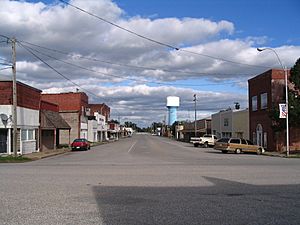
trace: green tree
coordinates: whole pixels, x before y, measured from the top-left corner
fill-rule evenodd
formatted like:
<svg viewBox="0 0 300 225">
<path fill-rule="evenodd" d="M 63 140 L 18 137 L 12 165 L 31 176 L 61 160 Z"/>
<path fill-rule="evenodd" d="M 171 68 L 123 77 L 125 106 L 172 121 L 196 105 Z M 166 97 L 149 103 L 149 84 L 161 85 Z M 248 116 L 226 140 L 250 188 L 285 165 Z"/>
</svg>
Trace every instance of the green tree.
<svg viewBox="0 0 300 225">
<path fill-rule="evenodd" d="M 300 95 L 299 97 L 300 91 L 300 57 L 296 62 L 294 66 L 292 67 L 290 71 L 290 75 L 289 79 L 290 81 L 294 86 L 293 88 L 289 90 L 289 119 L 291 126 L 298 127 L 300 126 L 300 119 L 299 121 L 300 115 Z"/>
<path fill-rule="evenodd" d="M 300 125 L 300 119 L 299 121 L 300 115 L 300 58 L 299 58 L 291 69 L 290 72 L 289 80 L 292 85 L 288 87 L 292 87 L 288 90 L 289 107 L 288 109 L 289 117 L 289 126 L 292 127 L 299 127 Z M 270 117 L 272 120 L 272 128 L 275 132 L 284 130 L 286 126 L 285 124 L 285 120 L 279 118 L 279 112 L 278 105 L 274 105 L 270 111 Z M 284 103 L 285 96 L 283 96 L 283 101 Z"/>
<path fill-rule="evenodd" d="M 296 62 L 294 66 L 293 66 L 290 71 L 290 75 L 289 79 L 291 83 L 292 82 L 295 86 L 295 89 L 300 90 L 300 57 Z"/>
</svg>

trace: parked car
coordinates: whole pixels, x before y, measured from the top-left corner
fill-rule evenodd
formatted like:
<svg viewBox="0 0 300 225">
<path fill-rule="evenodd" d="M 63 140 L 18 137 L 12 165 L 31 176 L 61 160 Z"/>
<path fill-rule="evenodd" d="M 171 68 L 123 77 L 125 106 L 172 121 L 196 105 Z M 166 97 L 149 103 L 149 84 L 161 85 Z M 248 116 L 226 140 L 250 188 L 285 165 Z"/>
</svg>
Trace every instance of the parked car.
<svg viewBox="0 0 300 225">
<path fill-rule="evenodd" d="M 230 152 L 234 152 L 238 154 L 244 152 L 253 152 L 259 154 L 261 154 L 266 151 L 264 149 L 262 146 L 254 145 L 250 140 L 246 140 L 241 138 L 220 138 L 215 144 L 214 149 L 219 150 L 220 150 L 224 153 Z"/>
<path fill-rule="evenodd" d="M 206 148 L 208 147 L 212 147 L 214 146 L 216 141 L 217 141 L 217 137 L 214 135 L 209 134 L 205 134 L 205 135 L 202 136 L 204 137 L 191 137 L 190 143 L 191 143 L 195 146 L 193 147 L 198 147 L 200 145 Z"/>
<path fill-rule="evenodd" d="M 75 139 L 71 145 L 72 150 L 86 150 L 90 149 L 90 144 L 88 140 L 83 138 L 79 138 L 81 139 Z"/>
</svg>

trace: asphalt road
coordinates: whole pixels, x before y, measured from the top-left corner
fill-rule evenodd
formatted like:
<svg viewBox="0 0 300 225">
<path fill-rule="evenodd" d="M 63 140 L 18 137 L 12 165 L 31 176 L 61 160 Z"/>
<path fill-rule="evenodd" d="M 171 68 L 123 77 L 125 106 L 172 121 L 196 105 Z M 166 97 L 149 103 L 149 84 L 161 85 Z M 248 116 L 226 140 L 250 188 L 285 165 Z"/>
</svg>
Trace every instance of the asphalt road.
<svg viewBox="0 0 300 225">
<path fill-rule="evenodd" d="M 300 160 L 265 156 L 259 156 L 252 154 L 223 154 L 212 149 L 196 148 L 189 144 L 154 136 L 138 134 L 131 138 L 123 139 L 117 142 L 98 146 L 86 152 L 73 152 L 33 162 L 20 164 L 0 164 L 0 224 L 20 224 L 24 225 L 47 224 L 74 224 L 141 225 L 145 224 L 174 225 L 205 224 L 237 225 L 300 224 Z"/>
</svg>

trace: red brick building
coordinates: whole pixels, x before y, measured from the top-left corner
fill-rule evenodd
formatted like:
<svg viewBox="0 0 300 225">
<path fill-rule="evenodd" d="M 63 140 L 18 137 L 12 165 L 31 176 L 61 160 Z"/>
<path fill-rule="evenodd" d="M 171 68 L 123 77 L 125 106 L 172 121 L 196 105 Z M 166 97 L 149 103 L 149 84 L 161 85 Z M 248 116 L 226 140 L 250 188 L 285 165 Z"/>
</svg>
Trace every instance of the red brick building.
<svg viewBox="0 0 300 225">
<path fill-rule="evenodd" d="M 94 115 L 94 112 L 97 112 L 102 115 L 105 116 L 106 121 L 109 121 L 110 119 L 110 107 L 108 106 L 104 103 L 100 104 L 89 104 L 88 107 L 90 110 L 90 114 L 93 115 Z"/>
<path fill-rule="evenodd" d="M 270 110 L 274 107 L 278 107 L 278 103 L 285 103 L 285 79 L 284 70 L 278 69 L 271 69 L 253 78 L 248 80 L 249 102 L 250 131 L 249 135 L 253 142 L 259 145 L 263 146 L 269 151 L 285 151 L 286 147 L 286 131 L 280 132 L 274 132 L 272 128 L 272 121 L 270 117 Z M 291 150 L 294 146 L 294 148 L 300 144 L 300 139 L 299 130 L 294 129 L 290 128 L 290 142 Z M 289 77 L 289 71 L 288 74 Z"/>
<path fill-rule="evenodd" d="M 64 132 L 67 131 L 68 133 L 69 139 L 68 144 L 70 144 L 70 132 L 71 128 L 65 120 L 60 116 L 59 111 L 59 106 L 53 103 L 48 102 L 44 101 L 41 101 L 40 114 L 40 149 L 41 151 L 51 149 L 56 149 L 60 144 L 60 132 Z"/>
<path fill-rule="evenodd" d="M 89 111 L 88 108 L 88 96 L 83 92 L 68 92 L 70 93 L 48 94 L 42 94 L 42 100 L 58 105 L 59 111 L 60 116 L 68 123 L 71 128 L 70 138 L 67 130 L 60 132 L 60 137 L 59 142 L 62 144 L 69 144 L 69 137 L 72 142 L 75 138 L 87 138 L 88 128 L 88 124 L 87 115 Z"/>
</svg>

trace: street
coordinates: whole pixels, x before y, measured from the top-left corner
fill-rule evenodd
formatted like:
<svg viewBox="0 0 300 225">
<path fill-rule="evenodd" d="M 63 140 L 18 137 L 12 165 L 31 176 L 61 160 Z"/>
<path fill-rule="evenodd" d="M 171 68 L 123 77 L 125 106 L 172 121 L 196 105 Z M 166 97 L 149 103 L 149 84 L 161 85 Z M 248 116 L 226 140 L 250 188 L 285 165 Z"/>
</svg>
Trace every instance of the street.
<svg viewBox="0 0 300 225">
<path fill-rule="evenodd" d="M 97 146 L 88 151 L 78 151 L 27 163 L 19 164 L 0 164 L 0 224 L 26 224 L 30 225 L 51 224 L 88 224 L 127 225 L 158 224 L 163 225 L 172 224 L 185 225 L 196 224 L 249 225 L 260 224 L 264 225 L 271 224 L 300 224 L 300 159 L 290 159 L 249 154 L 224 154 L 210 148 L 194 148 L 191 144 L 178 142 L 165 138 L 143 134 L 136 134 L 131 138 L 122 139 L 116 142 Z"/>
</svg>

